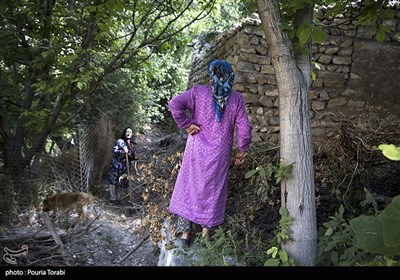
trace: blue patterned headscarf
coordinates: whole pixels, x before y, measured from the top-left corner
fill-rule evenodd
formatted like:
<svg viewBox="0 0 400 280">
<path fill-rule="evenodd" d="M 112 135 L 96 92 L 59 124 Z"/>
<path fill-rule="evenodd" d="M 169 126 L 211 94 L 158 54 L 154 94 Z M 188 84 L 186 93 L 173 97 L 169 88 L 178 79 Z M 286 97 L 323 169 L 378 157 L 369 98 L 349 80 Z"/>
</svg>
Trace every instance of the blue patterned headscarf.
<svg viewBox="0 0 400 280">
<path fill-rule="evenodd" d="M 207 70 L 208 75 L 211 77 L 212 81 L 211 83 L 213 92 L 213 96 L 212 98 L 213 102 L 213 106 L 216 113 L 216 121 L 220 122 L 223 113 L 233 86 L 234 76 L 233 70 L 231 66 L 227 61 L 223 60 L 214 60 L 209 63 Z"/>
</svg>

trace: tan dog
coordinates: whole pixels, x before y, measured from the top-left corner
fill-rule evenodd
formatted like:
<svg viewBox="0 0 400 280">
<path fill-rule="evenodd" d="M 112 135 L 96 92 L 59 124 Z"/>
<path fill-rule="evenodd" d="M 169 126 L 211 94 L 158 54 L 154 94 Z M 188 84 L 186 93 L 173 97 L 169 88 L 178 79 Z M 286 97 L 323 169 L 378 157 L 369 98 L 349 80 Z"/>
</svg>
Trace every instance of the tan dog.
<svg viewBox="0 0 400 280">
<path fill-rule="evenodd" d="M 69 211 L 74 210 L 78 213 L 78 218 L 74 225 L 74 226 L 78 224 L 79 220 L 82 218 L 88 221 L 87 208 L 88 206 L 92 206 L 93 202 L 92 196 L 86 193 L 82 192 L 69 193 L 61 192 L 63 193 L 58 193 L 46 196 L 43 202 L 43 211 L 46 212 L 53 211 L 53 219 L 56 217 L 58 210 L 62 210 L 66 211 L 67 223 L 69 218 Z"/>
</svg>

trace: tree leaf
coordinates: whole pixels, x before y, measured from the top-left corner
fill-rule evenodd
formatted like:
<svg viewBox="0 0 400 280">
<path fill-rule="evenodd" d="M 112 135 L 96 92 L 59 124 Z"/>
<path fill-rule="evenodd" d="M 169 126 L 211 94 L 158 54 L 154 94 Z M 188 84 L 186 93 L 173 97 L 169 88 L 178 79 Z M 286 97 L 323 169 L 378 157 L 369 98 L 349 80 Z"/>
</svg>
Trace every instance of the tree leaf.
<svg viewBox="0 0 400 280">
<path fill-rule="evenodd" d="M 76 85 L 79 90 L 82 90 L 84 86 L 85 85 L 81 82 L 77 82 Z"/>
<path fill-rule="evenodd" d="M 260 168 L 259 173 L 260 177 L 264 178 L 266 173 L 266 172 L 265 168 Z"/>
<path fill-rule="evenodd" d="M 381 31 L 378 31 L 375 37 L 377 38 L 375 39 L 379 42 L 383 42 L 385 38 L 386 34 L 385 36 L 385 32 Z"/>
<path fill-rule="evenodd" d="M 381 150 L 382 150 L 383 155 L 391 160 L 400 160 L 400 147 L 396 147 L 395 145 L 391 144 L 382 144 L 377 147 Z"/>
<path fill-rule="evenodd" d="M 280 250 L 279 256 L 280 254 L 280 258 L 282 262 L 287 263 L 289 258 L 288 259 L 288 255 L 287 252 L 282 250 L 281 252 Z"/>
<path fill-rule="evenodd" d="M 249 178 L 258 172 L 260 170 L 255 169 L 253 170 L 251 170 L 245 173 L 245 177 L 246 179 Z"/>
<path fill-rule="evenodd" d="M 336 265 L 338 264 L 339 258 L 338 253 L 336 251 L 332 251 L 330 255 L 330 258 L 333 264 Z"/>
<path fill-rule="evenodd" d="M 325 236 L 329 236 L 332 235 L 333 231 L 333 228 L 331 227 L 329 227 L 326 232 L 325 235 Z"/>
<path fill-rule="evenodd" d="M 317 43 L 318 44 L 322 43 L 327 39 L 327 35 L 324 30 L 323 30 L 321 26 L 317 26 L 313 28 L 311 35 L 313 43 Z"/>
<path fill-rule="evenodd" d="M 309 28 L 303 28 L 299 30 L 299 35 L 298 33 L 300 45 L 302 46 L 306 44 L 309 39 L 311 35 L 311 29 Z"/>
<path fill-rule="evenodd" d="M 395 197 L 392 201 L 377 218 L 382 225 L 383 231 L 383 237 L 385 245 L 389 247 L 400 246 L 400 195 Z"/>
<path fill-rule="evenodd" d="M 61 64 L 65 64 L 69 63 L 78 57 L 75 55 L 67 55 L 65 56 L 59 57 L 59 63 Z"/>
<path fill-rule="evenodd" d="M 265 261 L 264 266 L 279 266 L 280 262 L 279 260 L 275 259 L 267 259 L 269 260 Z"/>
<path fill-rule="evenodd" d="M 357 242 L 356 247 L 364 250 L 371 253 L 381 254 L 385 255 L 390 256 L 396 255 L 400 253 L 400 246 L 390 247 L 386 246 L 383 240 L 383 231 L 382 226 L 378 219 L 374 217 L 366 216 L 360 216 L 349 221 L 352 229 L 355 234 Z"/>
</svg>

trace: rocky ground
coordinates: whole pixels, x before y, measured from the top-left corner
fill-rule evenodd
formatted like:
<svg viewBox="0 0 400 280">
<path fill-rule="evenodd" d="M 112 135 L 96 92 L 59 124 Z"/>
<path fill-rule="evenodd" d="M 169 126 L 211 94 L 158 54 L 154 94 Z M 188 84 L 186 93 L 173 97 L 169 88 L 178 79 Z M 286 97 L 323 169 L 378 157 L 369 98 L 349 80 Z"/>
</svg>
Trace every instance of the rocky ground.
<svg viewBox="0 0 400 280">
<path fill-rule="evenodd" d="M 157 247 L 153 245 L 145 228 L 141 227 L 142 221 L 142 215 L 138 214 L 134 216 L 128 217 L 124 214 L 124 206 L 117 206 L 107 202 L 99 202 L 96 206 L 96 211 L 101 214 L 98 216 L 92 215 L 90 220 L 88 226 L 81 223 L 74 229 L 66 229 L 58 221 L 53 224 L 58 236 L 61 238 L 65 251 L 69 257 L 60 257 L 60 251 L 56 249 L 56 245 L 48 228 L 39 221 L 27 226 L 20 226 L 12 228 L 2 232 L 0 238 L 1 247 L 6 247 L 15 251 L 21 249 L 22 244 L 28 245 L 28 250 L 27 254 L 16 258 L 17 264 L 22 265 L 37 265 L 41 266 L 58 265 L 66 265 L 68 260 L 70 265 L 75 266 L 156 266 L 158 261 L 158 252 Z M 1 258 L 1 265 L 12 265 Z M 75 218 L 73 214 L 71 220 Z"/>
<path fill-rule="evenodd" d="M 142 227 L 142 215 L 138 214 L 130 217 L 125 215 L 123 206 L 113 206 L 108 203 L 104 203 L 98 206 L 101 211 L 98 221 L 95 221 L 91 227 L 93 230 L 79 238 L 74 242 L 69 243 L 67 247 L 72 253 L 77 265 L 90 266 L 156 266 L 158 261 L 158 254 L 156 246 L 153 245 L 145 228 Z"/>
</svg>

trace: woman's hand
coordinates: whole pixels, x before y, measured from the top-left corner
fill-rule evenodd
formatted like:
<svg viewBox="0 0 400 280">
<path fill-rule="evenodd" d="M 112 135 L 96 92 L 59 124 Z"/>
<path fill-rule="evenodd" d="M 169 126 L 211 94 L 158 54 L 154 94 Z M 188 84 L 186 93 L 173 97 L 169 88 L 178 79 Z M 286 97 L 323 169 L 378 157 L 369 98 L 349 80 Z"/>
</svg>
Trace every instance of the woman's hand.
<svg viewBox="0 0 400 280">
<path fill-rule="evenodd" d="M 242 164 L 244 161 L 244 157 L 246 156 L 247 152 L 243 151 L 241 151 L 239 150 L 236 154 L 232 161 L 233 161 L 232 163 L 236 166 Z"/>
<path fill-rule="evenodd" d="M 191 135 L 193 135 L 199 132 L 201 129 L 198 125 L 192 124 L 187 128 L 186 129 L 187 133 Z"/>
</svg>

